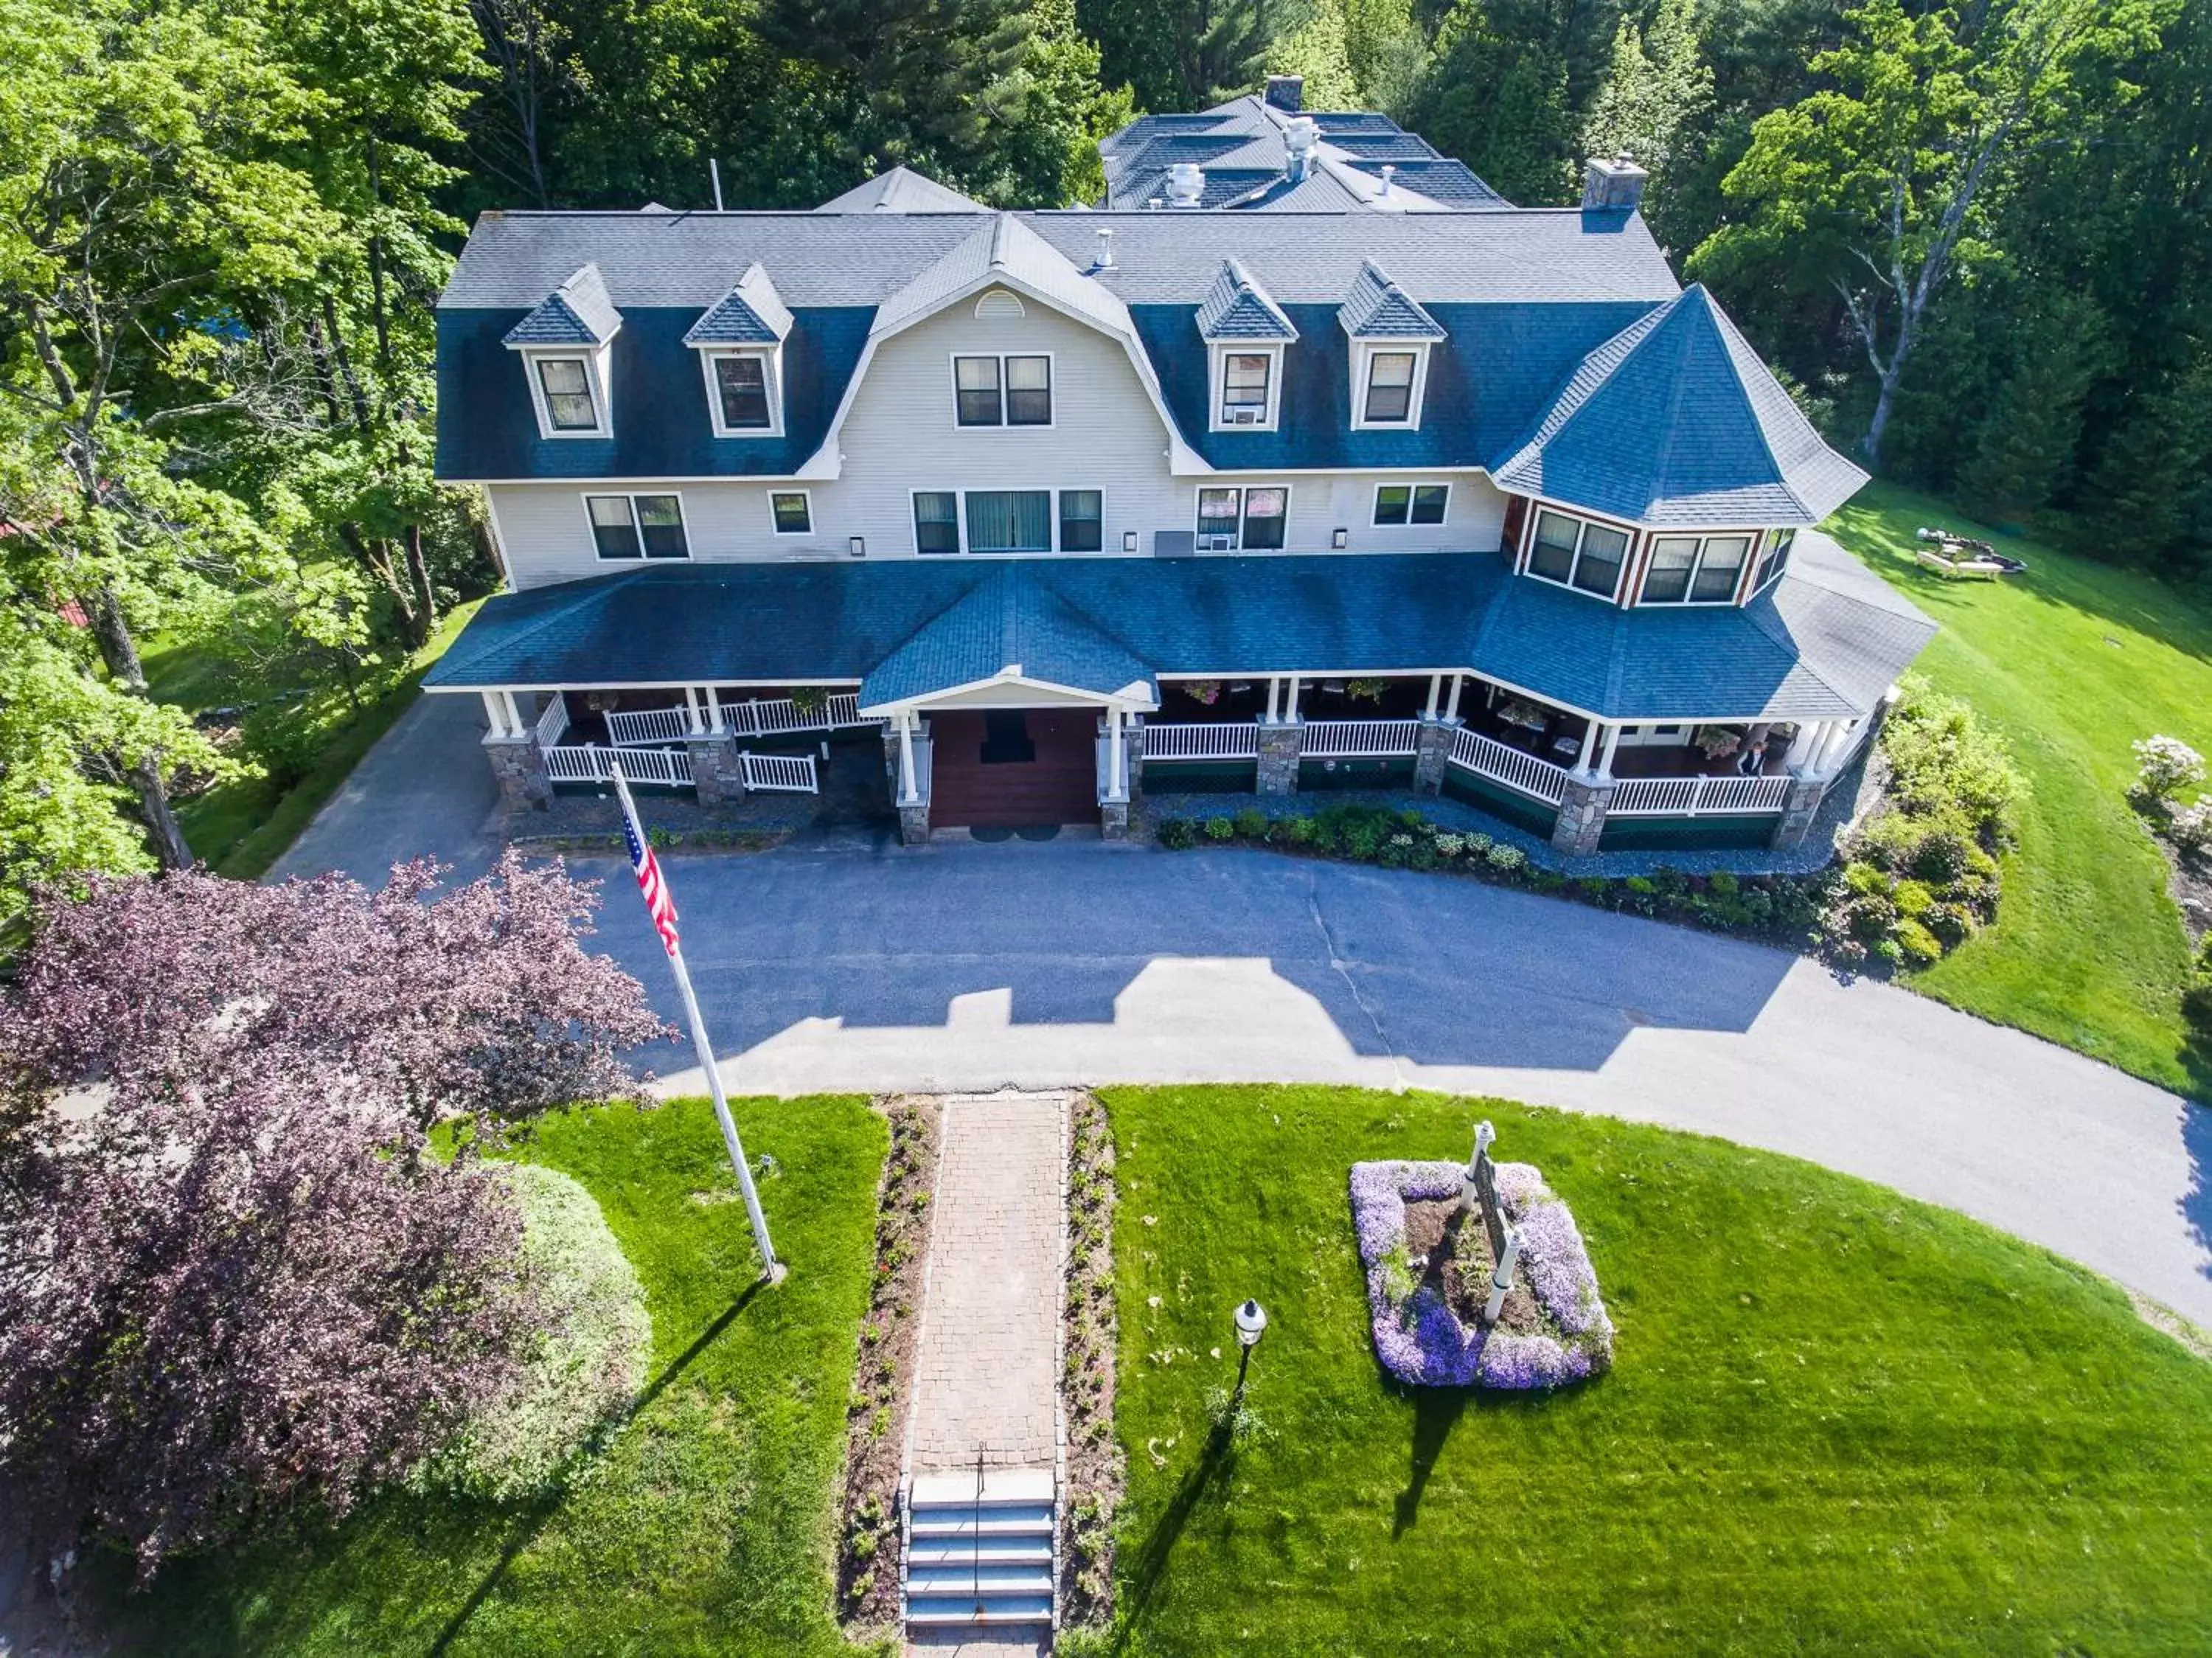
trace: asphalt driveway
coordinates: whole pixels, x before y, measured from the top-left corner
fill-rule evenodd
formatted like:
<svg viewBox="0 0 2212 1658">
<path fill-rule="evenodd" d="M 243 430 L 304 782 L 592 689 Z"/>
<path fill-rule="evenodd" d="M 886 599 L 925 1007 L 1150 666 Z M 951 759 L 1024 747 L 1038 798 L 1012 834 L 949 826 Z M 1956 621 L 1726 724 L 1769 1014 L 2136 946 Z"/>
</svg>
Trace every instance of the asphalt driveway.
<svg viewBox="0 0 2212 1658">
<path fill-rule="evenodd" d="M 1839 983 L 1814 964 L 1782 952 L 1455 878 L 1332 864 L 1243 849 L 1171 853 L 1089 842 L 940 845 L 911 852 L 857 836 L 756 854 L 669 856 L 689 960 L 732 1088 L 774 1093 L 1185 1081 L 1315 1081 L 1489 1093 L 1713 1133 L 1820 1162 L 1967 1212 L 2080 1261 L 2212 1326 L 2212 1114 L 2094 1061 L 1885 984 Z M 285 874 L 339 867 L 369 880 L 396 857 L 428 850 L 471 874 L 487 860 L 489 794 L 470 704 L 428 698 L 396 728 L 279 868 Z M 669 970 L 619 858 L 576 859 L 578 872 L 608 878 L 601 940 L 674 1015 Z M 697 1088 L 687 1048 L 648 1056 L 675 1088 Z M 436 790 L 478 791 L 465 809 Z"/>
</svg>

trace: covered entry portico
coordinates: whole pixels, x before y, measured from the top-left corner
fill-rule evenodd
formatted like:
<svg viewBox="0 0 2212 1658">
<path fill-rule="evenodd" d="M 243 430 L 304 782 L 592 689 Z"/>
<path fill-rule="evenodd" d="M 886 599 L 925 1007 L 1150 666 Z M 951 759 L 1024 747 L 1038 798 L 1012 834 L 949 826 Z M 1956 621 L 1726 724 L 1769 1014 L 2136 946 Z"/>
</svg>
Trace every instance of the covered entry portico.
<svg viewBox="0 0 2212 1658">
<path fill-rule="evenodd" d="M 1095 821 L 1109 839 L 1126 834 L 1131 789 L 1127 740 L 1132 721 L 1158 707 L 1158 689 L 1148 675 L 1108 691 L 1040 680 L 1012 662 L 987 680 L 886 703 L 871 703 L 864 687 L 862 712 L 885 720 L 886 769 L 905 840 L 914 844 L 938 828 L 1036 828 Z"/>
</svg>

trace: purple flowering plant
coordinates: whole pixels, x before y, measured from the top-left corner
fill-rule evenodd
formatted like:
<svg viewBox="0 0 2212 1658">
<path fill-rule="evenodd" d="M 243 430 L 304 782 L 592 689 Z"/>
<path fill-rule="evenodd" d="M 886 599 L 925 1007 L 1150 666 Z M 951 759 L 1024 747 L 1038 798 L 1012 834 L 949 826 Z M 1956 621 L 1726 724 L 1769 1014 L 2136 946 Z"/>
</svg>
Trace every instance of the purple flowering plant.
<svg viewBox="0 0 2212 1658">
<path fill-rule="evenodd" d="M 1405 1268 L 1407 1201 L 1456 1201 L 1464 1169 L 1456 1162 L 1391 1161 L 1355 1164 L 1349 1177 L 1352 1220 L 1367 1285 L 1373 1337 L 1379 1361 L 1393 1376 L 1416 1386 L 1543 1389 L 1587 1378 L 1610 1368 L 1613 1333 L 1588 1253 L 1571 1212 L 1530 1164 L 1498 1163 L 1495 1167 L 1499 1203 L 1522 1240 L 1516 1276 L 1528 1286 L 1547 1328 L 1533 1334 L 1463 1323 L 1432 1287 L 1414 1283 Z"/>
</svg>

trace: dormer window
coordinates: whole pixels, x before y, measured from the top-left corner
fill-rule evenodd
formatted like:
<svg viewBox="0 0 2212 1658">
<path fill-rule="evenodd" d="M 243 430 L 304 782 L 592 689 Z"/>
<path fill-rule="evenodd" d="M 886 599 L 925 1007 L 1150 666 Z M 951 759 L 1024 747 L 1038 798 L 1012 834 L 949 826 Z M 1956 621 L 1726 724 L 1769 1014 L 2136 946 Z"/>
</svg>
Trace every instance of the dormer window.
<svg viewBox="0 0 2212 1658">
<path fill-rule="evenodd" d="M 734 286 L 687 330 L 684 343 L 700 353 L 714 434 L 721 439 L 783 436 L 782 348 L 794 320 L 762 265 L 756 263 L 749 266 Z"/>
<path fill-rule="evenodd" d="M 557 432 L 597 432 L 600 424 L 586 359 L 580 357 L 538 357 L 535 368 L 549 425 Z"/>
<path fill-rule="evenodd" d="M 521 357 L 540 433 L 544 438 L 586 438 L 611 436 L 609 385 L 610 343 L 622 325 L 596 265 L 580 268 L 510 330 L 502 342 Z"/>
<path fill-rule="evenodd" d="M 1199 332 L 1209 347 L 1210 426 L 1212 430 L 1274 430 L 1279 418 L 1284 351 L 1299 335 L 1287 316 L 1237 260 L 1225 259 L 1196 315 Z"/>
<path fill-rule="evenodd" d="M 1274 424 L 1273 403 L 1275 354 L 1268 351 L 1222 352 L 1221 393 L 1218 423 L 1225 427 L 1245 426 L 1271 427 Z"/>
<path fill-rule="evenodd" d="M 1417 357 L 1415 351 L 1370 351 L 1367 387 L 1363 420 L 1367 424 L 1407 424 L 1411 420 Z"/>
</svg>

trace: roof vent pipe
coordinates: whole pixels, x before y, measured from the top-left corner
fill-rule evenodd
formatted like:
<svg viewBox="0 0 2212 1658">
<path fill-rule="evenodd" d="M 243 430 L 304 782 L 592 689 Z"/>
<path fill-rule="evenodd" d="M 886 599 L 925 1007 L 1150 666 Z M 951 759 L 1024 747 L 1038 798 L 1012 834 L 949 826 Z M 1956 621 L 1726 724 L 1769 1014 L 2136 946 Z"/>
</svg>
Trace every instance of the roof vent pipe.
<svg viewBox="0 0 2212 1658">
<path fill-rule="evenodd" d="M 1177 162 L 1170 168 L 1168 184 L 1169 205 L 1176 209 L 1194 209 L 1200 204 L 1204 191 L 1204 172 L 1196 163 Z"/>
<path fill-rule="evenodd" d="M 1097 231 L 1098 250 L 1096 268 L 1101 271 L 1115 269 L 1113 241 L 1114 232 L 1110 227 L 1103 227 Z"/>
<path fill-rule="evenodd" d="M 1391 194 L 1392 182 L 1396 168 L 1393 164 L 1384 163 L 1380 169 L 1381 183 L 1377 198 L 1388 198 Z"/>
<path fill-rule="evenodd" d="M 1308 178 L 1312 154 L 1318 139 L 1317 125 L 1310 117 L 1299 116 L 1288 122 L 1285 128 L 1285 141 L 1288 159 L 1287 175 L 1294 181 L 1302 181 Z"/>
</svg>

